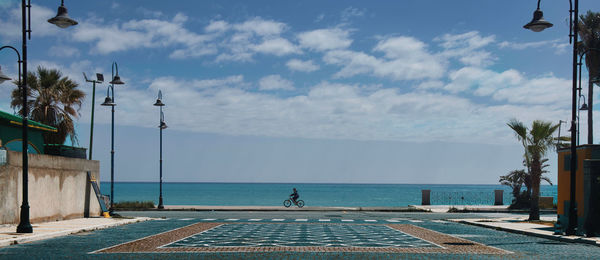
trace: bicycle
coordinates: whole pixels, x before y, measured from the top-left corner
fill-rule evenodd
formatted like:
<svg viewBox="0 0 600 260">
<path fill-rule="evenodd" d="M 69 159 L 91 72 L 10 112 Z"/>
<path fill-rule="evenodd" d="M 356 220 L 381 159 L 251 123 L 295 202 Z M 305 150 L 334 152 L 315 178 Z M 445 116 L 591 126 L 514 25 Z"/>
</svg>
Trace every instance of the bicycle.
<svg viewBox="0 0 600 260">
<path fill-rule="evenodd" d="M 304 205 L 305 204 L 303 200 L 300 200 L 294 201 L 290 195 L 290 198 L 285 200 L 284 200 L 283 204 L 286 208 L 290 207 L 292 203 L 293 203 L 300 208 L 302 208 Z"/>
</svg>

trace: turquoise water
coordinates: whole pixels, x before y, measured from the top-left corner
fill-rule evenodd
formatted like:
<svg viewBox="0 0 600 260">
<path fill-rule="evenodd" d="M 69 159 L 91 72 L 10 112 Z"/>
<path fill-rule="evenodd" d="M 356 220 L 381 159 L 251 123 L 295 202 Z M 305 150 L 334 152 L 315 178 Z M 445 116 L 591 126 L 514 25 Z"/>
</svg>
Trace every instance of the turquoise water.
<svg viewBox="0 0 600 260">
<path fill-rule="evenodd" d="M 435 205 L 492 205 L 494 201 L 494 190 L 499 189 L 504 190 L 504 204 L 510 204 L 512 197 L 510 188 L 500 185 L 448 185 L 426 184 L 312 184 L 302 183 L 298 184 L 280 183 L 163 183 L 163 200 L 165 205 L 212 205 L 235 206 L 280 206 L 292 191 L 293 187 L 297 188 L 300 195 L 300 199 L 304 200 L 307 206 L 336 206 L 359 207 L 382 207 L 416 205 L 421 204 L 421 189 L 431 189 L 431 203 Z M 159 189 L 159 183 L 154 183 L 115 182 L 114 201 L 153 201 L 158 205 Z M 541 196 L 553 196 L 556 203 L 556 186 L 542 185 L 541 190 Z M 101 193 L 110 195 L 110 182 L 101 182 Z"/>
</svg>

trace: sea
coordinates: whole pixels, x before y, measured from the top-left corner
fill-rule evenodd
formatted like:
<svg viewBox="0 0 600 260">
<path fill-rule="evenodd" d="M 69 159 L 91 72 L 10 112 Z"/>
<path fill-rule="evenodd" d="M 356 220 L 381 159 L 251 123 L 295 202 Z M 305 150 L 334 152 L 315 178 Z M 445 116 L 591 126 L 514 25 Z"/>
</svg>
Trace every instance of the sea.
<svg viewBox="0 0 600 260">
<path fill-rule="evenodd" d="M 163 205 L 195 205 L 218 206 L 280 206 L 289 196 L 293 188 L 297 189 L 301 199 L 305 201 L 306 206 L 374 207 L 405 207 L 409 205 L 421 205 L 422 190 L 431 190 L 431 205 L 494 205 L 494 190 L 503 190 L 503 204 L 508 205 L 513 199 L 510 187 L 501 185 L 449 184 L 336 184 L 314 183 L 197 183 L 163 182 Z M 114 182 L 114 202 L 133 201 L 152 201 L 158 205 L 159 191 L 159 182 Z M 540 196 L 554 197 L 555 204 L 557 196 L 557 186 L 542 185 L 540 189 Z M 111 182 L 101 182 L 100 186 L 102 194 L 110 195 Z"/>
</svg>

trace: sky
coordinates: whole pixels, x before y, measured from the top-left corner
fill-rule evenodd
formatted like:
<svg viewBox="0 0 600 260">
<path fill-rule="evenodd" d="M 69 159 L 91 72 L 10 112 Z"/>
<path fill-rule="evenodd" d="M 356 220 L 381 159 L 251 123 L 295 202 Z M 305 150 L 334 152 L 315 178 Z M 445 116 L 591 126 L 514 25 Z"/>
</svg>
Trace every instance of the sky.
<svg viewBox="0 0 600 260">
<path fill-rule="evenodd" d="M 570 120 L 571 103 L 572 47 L 569 43 L 568 2 L 542 1 L 541 10 L 554 27 L 536 34 L 521 27 L 531 20 L 537 1 L 244 1 L 67 1 L 68 15 L 80 24 L 62 30 L 45 21 L 55 15 L 60 1 L 34 1 L 32 9 L 32 34 L 28 43 L 29 71 L 41 66 L 57 69 L 78 83 L 87 96 L 77 121 L 78 146 L 89 147 L 92 87 L 81 74 L 103 73 L 106 81 L 111 78 L 113 61 L 117 63 L 119 76 L 127 84 L 115 86 L 115 181 L 158 181 L 159 111 L 153 104 L 160 89 L 163 94 L 165 120 L 169 128 L 163 131 L 164 182 L 276 182 L 496 184 L 500 175 L 522 168 L 523 149 L 506 123 L 514 117 L 528 125 L 537 119 L 554 122 Z M 101 181 L 110 180 L 110 111 L 100 105 L 106 95 L 107 83 L 96 85 L 96 99 L 93 156 L 100 161 Z M 20 1 L 0 0 L 0 39 L 2 44 L 20 48 Z M 0 64 L 4 73 L 16 79 L 16 56 L 7 51 L 0 54 Z M 0 110 L 12 112 L 9 103 L 11 84 L 3 83 L 0 87 Z M 600 1 L 581 0 L 579 12 L 600 11 Z M 550 150 L 550 179 L 556 181 L 556 154 Z M 581 141 L 587 136 L 587 115 L 581 114 Z M 584 67 L 583 81 L 587 83 L 587 72 Z"/>
</svg>

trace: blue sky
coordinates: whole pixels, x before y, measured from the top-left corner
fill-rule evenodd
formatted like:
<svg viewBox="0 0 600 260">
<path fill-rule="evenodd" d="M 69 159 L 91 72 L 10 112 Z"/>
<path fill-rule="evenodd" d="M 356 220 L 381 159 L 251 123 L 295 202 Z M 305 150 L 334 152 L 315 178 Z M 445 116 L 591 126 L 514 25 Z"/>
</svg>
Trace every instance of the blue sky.
<svg viewBox="0 0 600 260">
<path fill-rule="evenodd" d="M 363 182 L 380 183 L 497 183 L 498 176 L 521 167 L 521 150 L 506 122 L 513 117 L 529 123 L 536 118 L 555 122 L 570 119 L 571 49 L 568 40 L 568 2 L 542 1 L 545 18 L 555 26 L 538 34 L 521 28 L 531 19 L 537 1 L 498 1 L 168 1 L 66 1 L 70 16 L 80 23 L 69 29 L 59 29 L 45 21 L 55 15 L 59 1 L 34 1 L 32 11 L 32 38 L 29 42 L 29 70 L 39 65 L 60 69 L 65 75 L 77 81 L 88 94 L 78 122 L 80 146 L 88 147 L 89 133 L 91 86 L 85 83 L 82 74 L 104 73 L 106 79 L 110 78 L 112 61 L 118 62 L 120 77 L 128 84 L 116 87 L 117 119 L 117 142 L 116 179 L 124 181 L 153 181 L 157 179 L 158 111 L 152 106 L 159 88 L 163 93 L 165 118 L 169 127 L 165 132 L 165 181 Z M 20 46 L 20 9 L 17 1 L 1 0 L 0 5 L 0 38 L 3 44 Z M 110 163 L 108 153 L 110 113 L 97 105 L 94 155 L 101 163 L 102 180 L 108 180 Z M 4 72 L 14 77 L 17 71 L 14 54 L 0 53 L 0 63 Z M 10 86 L 3 83 L 0 98 L 0 109 L 9 111 Z M 580 11 L 600 11 L 600 1 L 581 0 Z M 97 86 L 97 104 L 103 101 L 106 84 Z M 581 135 L 586 136 L 586 116 L 582 114 Z M 553 165 L 551 179 L 557 179 Z"/>
</svg>

